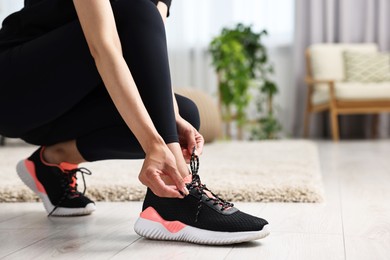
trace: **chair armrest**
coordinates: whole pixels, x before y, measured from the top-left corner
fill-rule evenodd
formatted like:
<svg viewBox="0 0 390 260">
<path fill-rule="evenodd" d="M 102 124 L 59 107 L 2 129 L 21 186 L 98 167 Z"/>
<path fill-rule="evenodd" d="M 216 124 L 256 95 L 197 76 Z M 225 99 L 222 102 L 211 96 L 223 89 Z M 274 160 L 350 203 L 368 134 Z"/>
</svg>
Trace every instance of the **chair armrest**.
<svg viewBox="0 0 390 260">
<path fill-rule="evenodd" d="M 334 80 L 317 80 L 310 77 L 306 77 L 305 80 L 306 84 L 310 85 L 319 84 L 327 84 L 332 85 L 334 84 Z"/>
<path fill-rule="evenodd" d="M 335 89 L 334 85 L 335 81 L 333 80 L 317 80 L 310 77 L 306 77 L 305 80 L 305 81 L 309 88 L 309 95 L 310 97 L 313 93 L 313 86 L 316 84 L 326 84 L 329 86 L 330 102 L 335 102 L 336 98 L 335 97 Z"/>
</svg>

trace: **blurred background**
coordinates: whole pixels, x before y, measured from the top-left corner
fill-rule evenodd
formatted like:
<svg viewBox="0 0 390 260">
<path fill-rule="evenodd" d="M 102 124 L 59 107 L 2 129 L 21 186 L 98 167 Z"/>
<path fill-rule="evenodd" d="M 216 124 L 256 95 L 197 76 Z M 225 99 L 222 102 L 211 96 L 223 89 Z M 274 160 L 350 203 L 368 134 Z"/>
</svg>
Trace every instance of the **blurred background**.
<svg viewBox="0 0 390 260">
<path fill-rule="evenodd" d="M 331 138 L 330 105 L 317 112 L 313 104 L 308 104 L 309 87 L 304 80 L 307 75 L 305 51 L 314 44 L 322 43 L 331 44 L 358 44 L 373 43 L 378 53 L 387 53 L 390 48 L 390 0 L 317 0 L 190 0 L 182 1 L 174 0 L 166 26 L 172 81 L 175 89 L 188 88 L 198 90 L 211 98 L 218 108 L 223 122 L 222 135 L 228 138 L 249 139 L 266 139 L 303 136 L 305 111 L 310 117 L 308 136 L 312 138 Z M 359 110 L 360 112 L 337 115 L 339 126 L 339 134 L 342 139 L 385 138 L 390 136 L 389 117 L 389 87 L 382 88 L 381 109 Z M 228 45 L 237 40 L 245 48 L 250 46 L 251 36 L 257 43 L 251 47 L 258 48 L 252 54 L 257 57 L 260 67 L 252 68 L 251 77 L 239 88 L 239 75 L 229 77 L 229 73 L 223 66 L 223 55 L 239 55 L 235 45 Z M 0 20 L 23 7 L 23 0 L 0 0 Z M 221 31 L 225 28 L 231 32 L 232 38 Z M 313 84 L 313 95 L 318 89 L 317 85 Z M 231 124 L 230 131 L 225 125 Z M 224 47 L 225 53 L 220 52 Z M 336 97 L 338 92 L 336 85 Z"/>
</svg>

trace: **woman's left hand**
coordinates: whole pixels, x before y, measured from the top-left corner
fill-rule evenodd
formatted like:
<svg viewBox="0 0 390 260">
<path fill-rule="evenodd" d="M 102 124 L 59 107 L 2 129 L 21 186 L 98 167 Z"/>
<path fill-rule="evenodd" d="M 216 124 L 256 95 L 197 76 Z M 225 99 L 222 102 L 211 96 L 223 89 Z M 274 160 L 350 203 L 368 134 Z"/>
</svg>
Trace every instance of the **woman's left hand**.
<svg viewBox="0 0 390 260">
<path fill-rule="evenodd" d="M 157 7 L 158 11 L 159 11 L 164 23 L 165 24 L 167 17 L 168 9 L 167 5 L 163 2 L 159 1 L 157 5 Z"/>
<path fill-rule="evenodd" d="M 178 132 L 180 145 L 181 146 L 183 155 L 187 163 L 191 162 L 190 161 L 192 152 L 194 147 L 196 147 L 196 153 L 197 155 L 201 155 L 203 150 L 204 143 L 204 139 L 202 135 L 188 122 L 184 119 L 180 117 L 178 117 L 176 121 L 177 125 Z"/>
</svg>

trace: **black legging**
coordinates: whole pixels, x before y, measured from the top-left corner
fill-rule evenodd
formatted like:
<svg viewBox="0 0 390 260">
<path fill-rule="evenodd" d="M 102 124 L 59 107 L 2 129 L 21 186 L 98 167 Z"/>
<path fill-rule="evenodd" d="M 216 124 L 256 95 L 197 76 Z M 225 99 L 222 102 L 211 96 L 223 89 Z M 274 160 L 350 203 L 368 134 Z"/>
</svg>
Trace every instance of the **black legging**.
<svg viewBox="0 0 390 260">
<path fill-rule="evenodd" d="M 144 157 L 144 152 L 134 136 L 118 113 L 103 84 L 87 45 L 79 21 L 75 20 L 38 38 L 6 51 L 0 54 L 0 134 L 11 137 L 19 137 L 30 143 L 38 145 L 49 145 L 64 141 L 75 139 L 79 150 L 83 157 L 89 161 L 108 159 L 136 159 Z M 164 25 L 156 6 L 149 0 L 119 0 L 111 3 L 119 35 L 122 45 L 123 55 L 133 76 L 145 106 L 157 130 L 166 143 L 178 142 L 178 134 L 176 128 Z M 200 124 L 198 111 L 194 103 L 185 97 L 175 95 L 181 116 L 198 129 Z"/>
</svg>

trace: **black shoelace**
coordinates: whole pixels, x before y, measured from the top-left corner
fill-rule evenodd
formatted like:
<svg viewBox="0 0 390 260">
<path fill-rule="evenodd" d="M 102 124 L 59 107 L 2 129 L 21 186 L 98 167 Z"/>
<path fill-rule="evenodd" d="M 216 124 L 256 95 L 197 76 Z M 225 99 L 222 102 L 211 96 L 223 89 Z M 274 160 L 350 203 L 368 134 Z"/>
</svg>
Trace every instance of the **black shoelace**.
<svg viewBox="0 0 390 260">
<path fill-rule="evenodd" d="M 199 158 L 195 153 L 195 148 L 194 146 L 193 151 L 191 156 L 190 165 L 192 176 L 192 182 L 186 185 L 188 190 L 196 189 L 200 197 L 198 203 L 198 207 L 197 212 L 195 218 L 195 222 L 197 222 L 203 203 L 202 198 L 204 194 L 207 197 L 206 202 L 211 201 L 213 202 L 213 205 L 219 205 L 221 206 L 220 210 L 222 211 L 226 210 L 226 209 L 234 206 L 234 204 L 229 202 L 222 199 L 217 195 L 210 191 L 206 186 L 206 185 L 201 183 L 200 176 L 198 175 L 199 165 Z M 213 197 L 209 197 L 209 195 L 204 191 L 207 191 L 212 194 Z"/>
<path fill-rule="evenodd" d="M 64 201 L 67 198 L 74 198 L 85 194 L 87 188 L 86 185 L 84 174 L 90 175 L 93 173 L 87 169 L 83 167 L 79 168 L 76 168 L 65 172 L 61 174 L 61 187 L 63 188 L 64 192 L 58 203 L 57 203 L 53 209 L 47 216 L 51 216 Z M 77 189 L 77 173 L 81 173 L 81 174 L 83 181 L 84 189 L 82 193 L 80 193 Z M 72 185 L 74 181 L 76 185 Z"/>
</svg>

